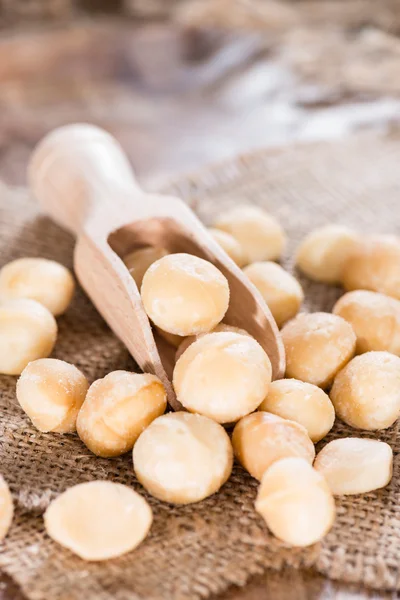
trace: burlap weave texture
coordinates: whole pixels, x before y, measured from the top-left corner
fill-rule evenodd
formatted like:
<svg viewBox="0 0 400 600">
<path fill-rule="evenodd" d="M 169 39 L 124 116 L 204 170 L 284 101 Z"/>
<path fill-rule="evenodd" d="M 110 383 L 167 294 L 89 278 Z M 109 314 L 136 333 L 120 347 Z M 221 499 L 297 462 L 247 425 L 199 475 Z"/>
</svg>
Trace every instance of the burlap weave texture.
<svg viewBox="0 0 400 600">
<path fill-rule="evenodd" d="M 253 508 L 257 483 L 238 466 L 220 493 L 196 505 L 182 507 L 169 505 L 148 497 L 155 515 L 151 534 L 137 550 L 121 558 L 104 563 L 86 563 L 55 544 L 45 535 L 41 515 L 51 498 L 73 484 L 99 478 L 125 483 L 144 493 L 133 474 L 130 454 L 114 460 L 101 459 L 92 455 L 75 435 L 42 434 L 35 430 L 17 404 L 15 397 L 15 378 L 2 376 L 0 380 L 0 471 L 10 484 L 16 503 L 16 516 L 10 533 L 0 550 L 0 566 L 20 584 L 27 597 L 32 600 L 124 600 L 138 598 L 157 600 L 205 598 L 222 591 L 231 583 L 242 584 L 252 575 L 270 566 L 278 568 L 286 564 L 311 566 L 332 578 L 360 582 L 375 588 L 399 589 L 400 507 L 399 438 L 397 425 L 374 436 L 391 444 L 395 455 L 393 482 L 385 490 L 338 500 L 336 525 L 321 544 L 305 550 L 291 550 L 272 538 Z M 263 206 L 280 219 L 290 238 L 285 261 L 287 267 L 292 268 L 293 249 L 306 232 L 318 225 L 335 222 L 352 225 L 365 232 L 400 233 L 400 134 L 387 136 L 361 135 L 343 142 L 305 146 L 259 153 L 221 165 L 180 181 L 168 190 L 188 201 L 204 221 L 210 222 L 215 214 L 236 203 L 247 202 Z M 79 290 L 67 315 L 59 319 L 59 336 L 54 356 L 72 362 L 82 369 L 91 381 L 115 369 L 135 369 L 134 362 L 108 329 L 87 298 Z M 24 190 L 9 190 L 3 186 L 0 190 L 0 265 L 19 256 L 46 256 L 71 266 L 73 239 L 39 214 L 34 202 Z M 341 290 L 310 282 L 300 277 L 306 293 L 306 309 L 330 310 Z M 327 440 L 344 435 L 372 435 L 356 431 L 338 422 Z"/>
</svg>

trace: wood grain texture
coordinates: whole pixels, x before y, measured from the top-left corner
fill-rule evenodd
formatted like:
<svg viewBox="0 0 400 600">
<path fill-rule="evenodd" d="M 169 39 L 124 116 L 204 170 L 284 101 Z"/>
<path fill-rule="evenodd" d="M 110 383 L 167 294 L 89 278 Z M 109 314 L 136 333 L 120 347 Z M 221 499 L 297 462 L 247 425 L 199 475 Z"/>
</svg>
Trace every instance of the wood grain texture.
<svg viewBox="0 0 400 600">
<path fill-rule="evenodd" d="M 121 259 L 136 248 L 151 245 L 165 248 L 171 253 L 181 252 L 194 254 L 215 264 L 228 280 L 231 295 L 224 321 L 247 331 L 258 340 L 270 358 L 274 378 L 282 377 L 285 370 L 284 348 L 277 326 L 265 301 L 236 264 L 226 254 L 191 209 L 181 199 L 145 193 L 138 186 L 125 154 L 114 139 L 102 129 L 88 125 L 72 125 L 57 129 L 44 138 L 34 152 L 29 168 L 31 188 L 45 212 L 63 227 L 73 232 L 77 237 L 74 258 L 74 268 L 81 285 L 113 331 L 123 342 L 141 368 L 158 376 L 166 388 L 170 405 L 177 410 L 182 408 L 177 400 L 171 382 L 175 350 L 167 344 L 157 344 L 141 301 L 140 291 Z"/>
</svg>

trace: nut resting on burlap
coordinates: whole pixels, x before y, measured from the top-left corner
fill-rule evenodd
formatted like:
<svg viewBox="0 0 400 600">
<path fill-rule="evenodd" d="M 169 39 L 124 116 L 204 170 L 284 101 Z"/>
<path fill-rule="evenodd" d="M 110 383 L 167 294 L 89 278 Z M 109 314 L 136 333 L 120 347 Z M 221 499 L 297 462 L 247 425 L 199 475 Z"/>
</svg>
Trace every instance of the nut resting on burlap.
<svg viewBox="0 0 400 600">
<path fill-rule="evenodd" d="M 115 459 L 103 459 L 92 455 L 75 434 L 62 436 L 37 432 L 20 408 L 15 398 L 15 377 L 1 376 L 0 464 L 2 473 L 9 484 L 15 501 L 15 518 L 9 534 L 0 548 L 0 567 L 16 580 L 29 600 L 125 600 L 128 596 L 153 600 L 206 598 L 224 590 L 232 583 L 243 584 L 253 575 L 269 567 L 279 568 L 285 565 L 310 566 L 331 578 L 363 583 L 374 588 L 400 589 L 398 550 L 400 543 L 400 474 L 396 456 L 400 448 L 396 424 L 381 432 L 357 432 L 339 421 L 317 449 L 339 436 L 359 436 L 380 439 L 390 444 L 395 455 L 393 480 L 388 487 L 365 495 L 337 498 L 337 515 L 334 527 L 320 544 L 303 550 L 290 549 L 269 534 L 261 518 L 253 509 L 258 483 L 236 464 L 232 476 L 219 493 L 195 505 L 172 506 L 147 495 L 134 477 L 130 453 Z M 236 203 L 252 203 L 264 207 L 282 223 L 288 235 L 289 245 L 284 257 L 290 257 L 304 235 L 315 227 L 336 222 L 367 232 L 395 233 L 400 191 L 398 160 L 400 153 L 400 135 L 389 136 L 361 135 L 340 143 L 299 146 L 277 151 L 269 150 L 235 160 L 182 180 L 167 190 L 184 198 L 208 225 L 217 214 Z M 55 543 L 45 534 L 42 515 L 51 500 L 70 486 L 95 479 L 107 479 L 128 485 L 145 496 L 155 515 L 150 534 L 140 547 L 125 556 L 103 563 L 86 563 Z M 52 356 L 73 363 L 92 381 L 115 369 L 138 370 L 126 350 L 110 331 L 84 294 L 79 289 L 69 310 L 59 320 L 58 343 Z M 39 214 L 35 202 L 22 190 L 9 190 L 3 185 L 0 189 L 0 264 L 22 256 L 44 256 L 71 267 L 73 239 Z M 306 310 L 330 311 L 342 292 L 339 288 L 325 286 L 299 276 L 306 295 Z M 291 269 L 293 263 L 284 259 L 284 266 Z"/>
</svg>

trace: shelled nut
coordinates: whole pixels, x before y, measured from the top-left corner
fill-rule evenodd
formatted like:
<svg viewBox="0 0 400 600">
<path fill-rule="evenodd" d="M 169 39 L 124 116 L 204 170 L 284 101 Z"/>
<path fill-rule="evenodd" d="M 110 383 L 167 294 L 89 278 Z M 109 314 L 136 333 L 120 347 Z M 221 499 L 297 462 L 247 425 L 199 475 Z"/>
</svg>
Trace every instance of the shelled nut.
<svg viewBox="0 0 400 600">
<path fill-rule="evenodd" d="M 173 375 L 173 384 L 178 399 L 187 410 L 209 417 L 220 423 L 230 423 L 255 410 L 266 396 L 271 379 L 272 371 L 270 360 L 260 345 L 251 336 L 230 332 L 221 332 L 204 335 L 189 346 L 176 363 Z"/>
<path fill-rule="evenodd" d="M 46 530 L 50 537 L 82 558 L 89 561 L 96 561 L 110 559 L 126 553 L 137 547 L 147 535 L 152 523 L 152 511 L 146 500 L 133 490 L 127 486 L 107 481 L 93 481 L 76 485 L 68 489 L 52 502 L 45 512 L 44 519 Z"/>
<path fill-rule="evenodd" d="M 337 416 L 352 427 L 368 430 L 377 430 L 389 427 L 395 422 L 400 415 L 400 358 L 387 352 L 368 352 L 354 358 L 336 377 L 330 394 Z"/>
<path fill-rule="evenodd" d="M 320 388 L 314 385 L 294 379 L 281 379 L 271 383 L 267 396 L 260 406 L 259 410 L 268 412 L 296 422 L 302 425 L 306 429 L 311 440 L 315 443 L 322 439 L 330 430 L 333 426 L 335 418 L 335 411 L 329 396 Z"/>
<path fill-rule="evenodd" d="M 356 346 L 356 336 L 350 324 L 338 316 L 322 312 L 307 314 L 301 314 L 286 324 L 281 331 L 286 354 L 286 377 L 298 379 L 324 388 L 328 387 L 340 369 L 353 357 Z"/>
<path fill-rule="evenodd" d="M 232 437 L 232 442 L 235 455 L 244 468 L 254 477 L 260 480 L 268 468 L 276 461 L 290 456 L 300 457 L 312 464 L 315 456 L 315 450 L 305 428 L 296 422 L 284 419 L 270 413 L 260 411 L 242 418 L 235 426 Z"/>
<path fill-rule="evenodd" d="M 34 300 L 26 299 L 8 300 L 0 305 L 0 373 L 15 375 L 20 374 L 29 362 L 41 358 L 47 358 L 52 351 L 57 337 L 57 325 L 53 315 L 47 308 Z"/>
<path fill-rule="evenodd" d="M 331 441 L 318 453 L 314 463 L 314 468 L 324 476 L 331 490 L 334 495 L 345 495 L 365 493 L 384 487 L 390 482 L 392 476 L 393 456 L 392 450 L 388 444 L 374 439 L 358 438 L 342 438 Z"/>
<path fill-rule="evenodd" d="M 18 401 L 22 408 L 29 417 L 36 428 L 43 432 L 69 433 L 76 431 L 76 421 L 78 413 L 84 401 L 89 385 L 87 379 L 79 369 L 73 365 L 59 359 L 43 358 L 29 363 L 23 371 L 17 383 L 16 393 Z"/>
<path fill-rule="evenodd" d="M 89 449 L 96 454 L 103 457 L 117 456 L 131 450 L 140 433 L 157 417 L 164 413 L 167 403 L 165 390 L 161 382 L 155 375 L 147 374 L 138 374 L 125 371 L 114 371 L 93 383 L 90 387 L 77 419 L 77 430 L 80 437 Z"/>
<path fill-rule="evenodd" d="M 233 208 L 220 215 L 218 219 L 214 222 L 214 227 L 230 234 L 238 241 L 241 246 L 244 256 L 245 263 L 267 260 L 275 260 L 281 257 L 286 243 L 286 236 L 281 226 L 276 219 L 260 208 L 256 206 L 246 205 L 241 205 Z"/>
<path fill-rule="evenodd" d="M 277 537 L 292 546 L 299 547 L 309 546 L 321 540 L 331 528 L 335 515 L 335 507 L 334 500 L 328 485 L 323 476 L 319 473 L 303 458 L 284 458 L 276 462 L 267 470 L 262 479 L 255 504 L 256 511 L 262 516 L 271 532 Z"/>
<path fill-rule="evenodd" d="M 252 263 L 244 269 L 244 272 L 259 291 L 267 304 L 278 326 L 281 327 L 287 321 L 295 316 L 299 310 L 304 298 L 304 294 L 300 284 L 293 276 L 276 263 L 267 261 Z"/>
<path fill-rule="evenodd" d="M 154 420 L 148 428 L 143 431 L 133 448 L 133 462 L 136 475 L 138 479 L 149 493 L 163 501 L 181 504 L 197 502 L 215 493 L 229 478 L 232 468 L 233 456 L 231 443 L 227 434 L 222 426 L 205 417 L 184 412 L 167 413 Z"/>
<path fill-rule="evenodd" d="M 141 290 L 142 299 L 146 312 L 155 325 L 169 333 L 183 336 L 192 335 L 209 331 L 223 319 L 229 303 L 229 287 L 226 278 L 213 264 L 198 257 L 186 254 L 171 254 L 160 259 L 151 265 L 144 275 Z"/>
</svg>

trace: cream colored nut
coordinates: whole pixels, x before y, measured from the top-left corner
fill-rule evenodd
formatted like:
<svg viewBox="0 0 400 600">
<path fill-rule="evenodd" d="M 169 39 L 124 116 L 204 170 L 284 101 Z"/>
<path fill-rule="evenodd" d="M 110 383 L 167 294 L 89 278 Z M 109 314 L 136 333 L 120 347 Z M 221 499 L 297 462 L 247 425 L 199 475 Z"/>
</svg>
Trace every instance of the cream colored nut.
<svg viewBox="0 0 400 600">
<path fill-rule="evenodd" d="M 241 419 L 235 426 L 232 437 L 232 442 L 235 455 L 244 468 L 254 477 L 260 480 L 267 469 L 276 461 L 290 456 L 300 457 L 312 464 L 315 456 L 315 450 L 305 428 L 296 422 L 284 419 L 270 413 L 260 411 L 249 415 Z"/>
<path fill-rule="evenodd" d="M 286 324 L 281 331 L 286 354 L 286 377 L 298 379 L 324 388 L 328 387 L 339 370 L 351 359 L 355 352 L 356 342 L 356 336 L 351 326 L 342 318 L 328 313 L 318 312 L 309 314 L 301 314 Z"/>
<path fill-rule="evenodd" d="M 149 374 L 138 374 L 125 371 L 115 371 L 96 381 L 91 385 L 77 419 L 77 427 L 78 435 L 90 450 L 99 456 L 106 457 L 117 456 L 131 450 L 140 433 L 157 417 L 164 413 L 167 403 L 165 390 L 161 382 L 156 376 Z"/>
<path fill-rule="evenodd" d="M 214 224 L 214 227 L 230 234 L 238 241 L 242 248 L 245 262 L 249 263 L 257 261 L 274 260 L 280 258 L 284 250 L 286 242 L 286 236 L 281 226 L 276 219 L 260 208 L 256 206 L 244 205 L 246 206 L 238 206 L 227 211 L 218 218 Z"/>
<path fill-rule="evenodd" d="M 35 300 L 45 306 L 53 315 L 58 316 L 66 311 L 72 299 L 75 287 L 73 276 L 67 268 L 57 262 L 41 258 L 20 258 L 5 265 L 0 272 L 0 300 L 5 301 L 14 299 L 25 298 Z"/>
<path fill-rule="evenodd" d="M 335 411 L 328 395 L 320 388 L 314 385 L 294 379 L 283 379 L 272 382 L 267 396 L 258 409 L 277 415 L 282 418 L 294 421 L 302 425 L 306 430 L 311 440 L 315 443 L 322 439 L 330 430 L 333 426 L 335 418 Z"/>
<path fill-rule="evenodd" d="M 389 445 L 378 440 L 362 438 L 342 438 L 331 441 L 319 452 L 315 460 L 314 468 L 324 476 L 331 490 L 334 495 L 345 495 L 365 493 L 384 487 L 389 483 L 392 477 L 393 452 Z"/>
<path fill-rule="evenodd" d="M 222 426 L 205 417 L 184 412 L 167 413 L 156 419 L 152 423 L 140 436 L 133 449 L 133 462 L 136 475 L 138 479 L 149 493 L 161 500 L 174 503 L 183 504 L 197 502 L 217 492 L 229 477 L 232 469 L 233 455 L 229 437 Z"/>
<path fill-rule="evenodd" d="M 57 324 L 51 312 L 41 304 L 33 300 L 27 299 L 9 300 L 0 305 L 0 373 L 12 375 L 17 375 L 21 373 L 28 363 L 39 358 L 45 358 L 52 352 L 57 336 Z"/>
<path fill-rule="evenodd" d="M 179 345 L 175 356 L 176 362 L 180 357 L 190 345 L 198 339 L 207 334 L 199 334 L 195 336 L 189 336 L 183 339 Z M 228 325 L 224 323 L 219 323 L 216 327 L 212 329 L 209 333 L 225 332 L 231 332 L 240 334 L 245 335 L 249 335 L 246 331 L 240 328 Z"/>
<path fill-rule="evenodd" d="M 186 254 L 171 254 L 153 263 L 144 276 L 141 291 L 142 300 L 147 314 L 154 323 L 166 332 L 184 336 L 202 333 L 210 330 L 218 324 L 224 316 L 229 304 L 229 287 L 226 278 L 214 265 L 198 257 Z"/>
<path fill-rule="evenodd" d="M 341 281 L 344 265 L 349 256 L 353 251 L 357 244 L 358 240 L 358 235 L 350 228 L 339 225 L 329 225 L 316 229 L 306 236 L 298 248 L 296 255 L 296 264 L 300 270 L 310 278 L 317 281 L 333 284 L 339 284 Z"/>
<path fill-rule="evenodd" d="M 360 354 L 369 351 L 387 351 L 400 356 L 400 301 L 376 292 L 358 290 L 349 292 L 342 296 L 335 305 L 333 309 L 334 314 L 340 316 L 350 323 L 357 337 L 356 353 Z"/>
<path fill-rule="evenodd" d="M 215 240 L 235 263 L 241 268 L 245 263 L 245 258 L 240 244 L 230 233 L 214 228 L 210 228 L 209 231 Z"/>
<path fill-rule="evenodd" d="M 23 371 L 17 383 L 16 393 L 19 404 L 37 429 L 43 432 L 69 433 L 76 431 L 76 421 L 78 413 L 84 401 L 89 385 L 86 378 L 80 370 L 73 365 L 59 359 L 43 358 L 29 363 Z"/>
<path fill-rule="evenodd" d="M 220 423 L 230 423 L 255 410 L 264 399 L 268 391 L 272 372 L 270 360 L 264 350 L 252 337 L 231 332 L 221 332 L 206 335 L 194 342 L 182 355 L 177 362 L 173 374 L 173 384 L 178 399 L 187 410 L 209 417 Z"/>
<path fill-rule="evenodd" d="M 136 548 L 144 539 L 148 533 L 152 522 L 152 511 L 146 500 L 132 489 L 122 484 L 99 480 L 75 485 L 63 493 L 50 504 L 44 515 L 44 520 L 46 531 L 51 538 L 83 559 L 90 561 L 106 560 L 122 555 Z"/>
<path fill-rule="evenodd" d="M 279 328 L 288 320 L 292 318 L 297 314 L 304 299 L 304 294 L 301 286 L 297 280 L 279 265 L 273 262 L 257 262 L 245 267 L 244 272 L 259 291 L 267 304 Z"/>
<path fill-rule="evenodd" d="M 12 497 L 8 485 L 4 479 L 0 474 L 0 542 L 4 539 L 8 532 L 10 528 L 12 522 L 14 510 Z"/>
<path fill-rule="evenodd" d="M 178 348 L 182 342 L 186 339 L 184 336 L 181 336 L 174 334 L 169 333 L 164 331 L 160 328 L 155 326 L 155 328 L 158 334 L 166 341 L 171 345 L 176 348 Z"/>
<path fill-rule="evenodd" d="M 169 254 L 164 248 L 156 247 L 144 247 L 133 251 L 123 257 L 123 261 L 136 283 L 138 288 L 140 289 L 144 275 L 147 270 L 154 262 Z"/>
<path fill-rule="evenodd" d="M 368 352 L 353 359 L 336 377 L 330 394 L 337 416 L 352 427 L 373 431 L 390 427 L 400 415 L 400 358 L 387 352 Z"/>
<path fill-rule="evenodd" d="M 257 512 L 262 516 L 271 532 L 277 537 L 291 546 L 302 547 L 311 545 L 321 540 L 328 532 L 333 524 L 335 516 L 335 503 L 327 483 L 323 477 L 306 460 L 299 458 L 285 458 L 273 464 L 264 475 L 259 488 L 255 506 Z"/>
<path fill-rule="evenodd" d="M 358 244 L 345 263 L 342 278 L 345 289 L 350 291 L 360 289 L 375 291 L 400 299 L 400 241 L 392 236 L 374 236 L 365 239 Z"/>
</svg>

